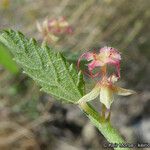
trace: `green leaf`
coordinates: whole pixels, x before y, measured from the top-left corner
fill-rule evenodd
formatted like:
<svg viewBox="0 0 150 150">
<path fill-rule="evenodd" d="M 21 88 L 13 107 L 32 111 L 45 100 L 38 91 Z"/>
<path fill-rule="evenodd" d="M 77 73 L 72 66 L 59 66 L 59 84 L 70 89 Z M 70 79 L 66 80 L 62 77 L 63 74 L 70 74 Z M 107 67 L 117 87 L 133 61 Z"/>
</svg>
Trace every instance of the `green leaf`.
<svg viewBox="0 0 150 150">
<path fill-rule="evenodd" d="M 82 96 L 84 91 L 84 85 L 83 78 L 80 72 L 78 74 L 73 64 L 70 65 L 63 56 L 59 53 L 54 52 L 53 50 L 46 45 L 44 45 L 40 46 L 34 39 L 27 39 L 22 33 L 13 31 L 14 30 L 10 30 L 8 31 L 3 31 L 0 35 L 0 41 L 8 47 L 11 51 L 14 57 L 14 60 L 23 68 L 25 73 L 27 74 L 37 82 L 42 88 L 42 90 L 55 96 L 67 102 L 71 102 L 74 103 L 78 101 Z"/>
<path fill-rule="evenodd" d="M 16 74 L 16 72 L 17 74 L 19 70 L 16 64 L 12 59 L 12 57 L 9 52 L 7 48 L 1 43 L 0 44 L 0 64 L 1 64 L 12 73 Z"/>
</svg>

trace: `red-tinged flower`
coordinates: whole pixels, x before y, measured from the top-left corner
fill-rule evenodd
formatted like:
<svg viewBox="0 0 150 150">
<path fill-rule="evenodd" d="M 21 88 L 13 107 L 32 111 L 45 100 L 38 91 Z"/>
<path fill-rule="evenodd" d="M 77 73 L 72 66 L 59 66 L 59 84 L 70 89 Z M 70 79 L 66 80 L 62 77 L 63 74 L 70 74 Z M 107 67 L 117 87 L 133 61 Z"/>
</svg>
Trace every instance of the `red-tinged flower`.
<svg viewBox="0 0 150 150">
<path fill-rule="evenodd" d="M 56 19 L 52 19 L 48 21 L 48 25 L 49 31 L 53 33 L 54 34 L 62 34 L 66 33 L 69 34 L 73 33 L 73 29 L 72 28 L 69 24 L 68 21 L 66 21 L 65 17 L 63 17 Z"/>
<path fill-rule="evenodd" d="M 100 97 L 100 101 L 102 104 L 102 117 L 104 117 L 104 119 L 108 119 L 109 121 L 110 117 L 110 107 L 114 100 L 114 95 L 120 95 L 125 96 L 129 95 L 134 94 L 136 93 L 132 90 L 125 89 L 117 86 L 116 84 L 115 86 L 115 82 L 117 82 L 120 77 L 120 64 L 121 56 L 119 52 L 114 48 L 110 47 L 105 47 L 101 48 L 98 54 L 89 52 L 85 53 L 81 55 L 78 61 L 78 67 L 79 67 L 81 59 L 84 58 L 88 61 L 89 61 L 88 68 L 90 75 L 95 76 L 99 75 L 97 74 L 93 75 L 92 72 L 93 69 L 97 67 L 100 67 L 101 69 L 101 78 L 100 80 L 92 90 L 87 94 L 82 97 L 77 103 L 80 105 L 81 105 L 87 102 L 95 99 L 95 98 L 99 96 Z M 114 65 L 117 69 L 117 74 L 114 74 L 109 77 L 108 78 L 107 69 L 107 64 L 112 65 Z M 106 117 L 106 110 L 108 110 L 109 112 L 108 116 Z"/>
<path fill-rule="evenodd" d="M 82 54 L 78 61 L 78 67 L 79 67 L 81 59 L 84 58 L 88 61 L 90 61 L 90 63 L 88 65 L 88 69 L 90 73 L 90 75 L 95 76 L 99 75 L 98 74 L 94 75 L 92 73 L 93 69 L 97 67 L 102 67 L 108 64 L 113 65 L 116 67 L 117 71 L 117 76 L 120 77 L 120 64 L 121 56 L 119 52 L 114 48 L 110 47 L 106 47 L 106 46 L 102 48 L 101 48 L 98 54 L 91 52 L 84 53 L 83 56 Z"/>
<path fill-rule="evenodd" d="M 69 24 L 64 17 L 62 17 L 58 19 L 50 19 L 52 20 L 45 19 L 41 25 L 38 21 L 37 24 L 37 28 L 42 35 L 43 35 L 44 41 L 53 42 L 54 42 L 58 41 L 59 37 L 59 35 L 65 34 L 69 34 L 73 33 L 72 27 Z"/>
<path fill-rule="evenodd" d="M 105 105 L 105 107 L 109 110 L 111 105 L 114 100 L 114 95 L 118 95 L 127 96 L 133 94 L 135 94 L 135 91 L 126 89 L 119 87 L 114 84 L 118 79 L 119 78 L 114 75 L 113 75 L 108 78 L 105 75 L 101 81 L 97 83 L 95 87 L 93 88 L 91 92 L 82 97 L 78 102 L 78 104 L 84 103 L 95 99 L 96 97 L 100 96 L 100 102 Z"/>
</svg>

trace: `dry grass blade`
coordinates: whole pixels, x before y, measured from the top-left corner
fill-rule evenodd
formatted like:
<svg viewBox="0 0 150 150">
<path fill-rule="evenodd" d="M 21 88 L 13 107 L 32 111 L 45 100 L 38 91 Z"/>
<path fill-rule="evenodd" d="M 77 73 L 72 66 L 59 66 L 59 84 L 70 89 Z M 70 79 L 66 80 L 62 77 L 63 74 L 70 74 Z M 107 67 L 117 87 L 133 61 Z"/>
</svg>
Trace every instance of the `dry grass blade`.
<svg viewBox="0 0 150 150">
<path fill-rule="evenodd" d="M 28 124 L 27 126 L 23 127 L 15 123 L 9 122 L 10 121 L 6 122 L 1 122 L 0 127 L 0 128 L 4 128 L 8 127 L 10 129 L 16 130 L 15 132 L 8 136 L 4 138 L 5 137 L 0 138 L 0 146 L 3 146 L 8 145 L 12 143 L 17 141 L 18 140 L 23 137 L 29 138 L 33 138 L 34 136 L 34 135 L 31 131 L 31 129 L 34 129 L 44 123 L 48 121 L 52 121 L 53 119 L 51 115 L 47 114 L 42 116 L 41 116 L 36 120 Z"/>
</svg>

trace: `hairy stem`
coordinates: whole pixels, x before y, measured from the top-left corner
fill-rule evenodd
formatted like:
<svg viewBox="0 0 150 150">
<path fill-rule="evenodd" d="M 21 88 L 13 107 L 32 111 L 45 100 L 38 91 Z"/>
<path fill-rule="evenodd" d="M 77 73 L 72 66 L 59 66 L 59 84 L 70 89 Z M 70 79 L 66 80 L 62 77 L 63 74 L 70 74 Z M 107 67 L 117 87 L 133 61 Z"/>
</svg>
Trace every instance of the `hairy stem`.
<svg viewBox="0 0 150 150">
<path fill-rule="evenodd" d="M 103 121 L 100 116 L 98 112 L 88 103 L 83 103 L 79 105 L 80 109 L 84 111 L 85 112 L 87 116 L 91 121 L 99 130 L 107 140 L 109 142 L 115 144 L 115 142 L 119 146 L 114 147 L 115 150 L 131 150 L 128 148 L 121 148 L 119 145 L 119 144 L 124 143 L 125 143 L 124 139 L 122 138 L 115 128 L 113 128 L 109 121 Z"/>
</svg>

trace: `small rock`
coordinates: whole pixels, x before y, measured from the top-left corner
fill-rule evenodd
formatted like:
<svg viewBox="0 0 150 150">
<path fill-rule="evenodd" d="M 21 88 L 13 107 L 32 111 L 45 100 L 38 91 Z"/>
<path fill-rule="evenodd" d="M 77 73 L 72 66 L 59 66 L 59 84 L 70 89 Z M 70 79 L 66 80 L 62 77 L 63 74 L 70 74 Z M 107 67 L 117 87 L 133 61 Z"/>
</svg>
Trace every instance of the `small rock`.
<svg viewBox="0 0 150 150">
<path fill-rule="evenodd" d="M 90 123 L 92 122 L 87 122 L 87 123 L 84 127 L 82 131 L 82 135 L 84 143 L 87 144 L 91 144 L 93 140 L 94 140 L 96 136 L 96 132 L 95 127 Z"/>
<path fill-rule="evenodd" d="M 143 141 L 149 143 L 150 139 L 150 119 L 143 119 L 141 122 L 140 126 L 139 127 L 139 132 L 142 132 L 140 134 L 142 138 Z"/>
</svg>

